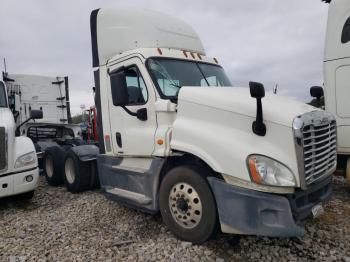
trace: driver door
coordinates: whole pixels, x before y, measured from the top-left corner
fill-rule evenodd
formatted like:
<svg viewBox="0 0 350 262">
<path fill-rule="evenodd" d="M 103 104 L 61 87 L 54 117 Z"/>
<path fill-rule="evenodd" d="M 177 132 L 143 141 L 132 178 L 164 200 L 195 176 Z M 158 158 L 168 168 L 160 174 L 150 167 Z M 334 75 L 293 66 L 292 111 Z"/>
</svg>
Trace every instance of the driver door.
<svg viewBox="0 0 350 262">
<path fill-rule="evenodd" d="M 137 156 L 137 157 L 144 156 L 150 157 L 154 150 L 155 144 L 154 139 L 157 126 L 155 111 L 155 93 L 152 88 L 153 86 L 150 78 L 142 62 L 139 58 L 132 58 L 121 63 L 116 64 L 109 66 L 109 72 L 123 70 L 126 78 L 128 97 L 128 104 L 125 106 L 115 106 L 111 100 L 109 104 L 109 112 L 113 151 L 114 155 Z M 135 116 L 136 112 L 141 109 L 147 112 L 147 120 L 141 120 Z M 110 97 L 112 97 L 112 89 L 117 87 L 115 85 L 111 80 L 109 75 L 109 87 Z"/>
</svg>

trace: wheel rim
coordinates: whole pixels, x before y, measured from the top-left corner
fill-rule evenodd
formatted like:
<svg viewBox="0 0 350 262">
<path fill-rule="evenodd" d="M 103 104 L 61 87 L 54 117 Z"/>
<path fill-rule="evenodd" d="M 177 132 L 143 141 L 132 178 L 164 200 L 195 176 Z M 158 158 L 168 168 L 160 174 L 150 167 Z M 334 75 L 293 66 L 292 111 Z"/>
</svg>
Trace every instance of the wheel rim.
<svg viewBox="0 0 350 262">
<path fill-rule="evenodd" d="M 196 227 L 200 223 L 202 216 L 202 205 L 201 200 L 196 190 L 190 185 L 186 183 L 179 183 L 174 185 L 171 190 L 169 196 L 169 205 L 172 216 L 178 225 L 185 228 L 190 229 Z"/>
<path fill-rule="evenodd" d="M 65 163 L 65 173 L 66 179 L 70 185 L 71 184 L 74 183 L 75 177 L 75 175 L 74 162 L 72 158 L 67 158 L 66 162 Z"/>
<path fill-rule="evenodd" d="M 53 169 L 54 171 L 53 164 L 53 160 L 51 156 L 49 155 L 47 155 L 45 161 L 45 167 L 47 176 L 51 178 L 53 175 Z"/>
</svg>

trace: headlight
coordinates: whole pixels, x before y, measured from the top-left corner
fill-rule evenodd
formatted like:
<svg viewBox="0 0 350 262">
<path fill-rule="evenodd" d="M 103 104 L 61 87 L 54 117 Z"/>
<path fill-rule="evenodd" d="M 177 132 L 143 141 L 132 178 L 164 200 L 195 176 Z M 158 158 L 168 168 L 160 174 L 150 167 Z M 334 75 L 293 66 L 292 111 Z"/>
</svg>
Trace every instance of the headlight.
<svg viewBox="0 0 350 262">
<path fill-rule="evenodd" d="M 279 162 L 270 158 L 264 156 L 258 155 L 252 155 L 247 158 L 248 166 L 251 178 L 255 183 L 259 184 L 275 186 L 279 186 L 292 187 L 296 186 L 295 178 L 292 172 L 285 166 Z"/>
<path fill-rule="evenodd" d="M 32 152 L 25 154 L 17 158 L 15 165 L 15 168 L 21 168 L 32 165 L 36 163 L 36 156 L 35 152 Z"/>
</svg>

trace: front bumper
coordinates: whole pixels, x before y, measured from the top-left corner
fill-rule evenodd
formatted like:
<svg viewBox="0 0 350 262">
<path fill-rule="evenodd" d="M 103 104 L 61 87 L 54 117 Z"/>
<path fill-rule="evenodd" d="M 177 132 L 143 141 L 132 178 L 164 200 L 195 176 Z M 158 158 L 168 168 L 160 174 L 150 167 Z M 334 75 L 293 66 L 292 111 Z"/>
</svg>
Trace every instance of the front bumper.
<svg viewBox="0 0 350 262">
<path fill-rule="evenodd" d="M 260 192 L 231 185 L 217 178 L 209 177 L 208 181 L 211 186 L 213 192 L 216 200 L 221 227 L 222 232 L 226 233 L 248 235 L 255 235 L 277 237 L 291 237 L 302 236 L 304 232 L 303 228 L 298 226 L 295 221 L 301 217 L 304 218 L 305 214 L 310 215 L 312 207 L 329 199 L 331 195 L 331 189 L 323 190 L 321 188 L 331 188 L 330 181 L 319 183 L 323 185 L 318 188 L 314 188 L 304 191 L 303 195 L 298 195 L 299 193 L 287 196 Z M 298 199 L 303 199 L 304 203 L 302 208 L 300 204 L 297 209 L 292 204 Z M 309 202 L 310 196 L 314 196 L 313 201 Z M 315 192 L 318 192 L 316 197 Z"/>
<path fill-rule="evenodd" d="M 12 173 L 7 175 L 5 174 L 0 177 L 0 197 L 4 197 L 28 192 L 33 190 L 37 187 L 39 175 L 39 171 L 38 167 L 33 169 L 24 171 L 17 173 Z M 26 177 L 31 175 L 34 179 L 30 182 L 26 182 Z"/>
</svg>

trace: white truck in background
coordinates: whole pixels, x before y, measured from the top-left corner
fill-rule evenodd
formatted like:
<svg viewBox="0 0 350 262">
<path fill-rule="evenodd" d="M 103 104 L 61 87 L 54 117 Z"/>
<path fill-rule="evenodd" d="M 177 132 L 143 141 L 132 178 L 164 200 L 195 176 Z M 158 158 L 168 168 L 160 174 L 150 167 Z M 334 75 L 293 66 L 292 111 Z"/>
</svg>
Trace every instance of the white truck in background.
<svg viewBox="0 0 350 262">
<path fill-rule="evenodd" d="M 207 56 L 198 35 L 189 25 L 173 17 L 158 12 L 134 9 L 100 9 L 92 11 L 90 20 L 95 87 L 95 103 L 97 110 L 99 146 L 91 145 L 76 146 L 64 149 L 57 147 L 48 148 L 55 156 L 62 155 L 56 162 L 50 156 L 44 159 L 44 166 L 54 164 L 57 168 L 53 174 L 47 169 L 49 181 L 64 181 L 69 191 L 78 192 L 88 189 L 92 179 L 97 173 L 103 191 L 107 197 L 128 206 L 151 213 L 160 212 L 166 225 L 178 238 L 196 243 L 202 243 L 214 235 L 219 228 L 225 233 L 282 237 L 301 236 L 304 230 L 296 223 L 302 219 L 322 213 L 322 204 L 330 198 L 332 192 L 331 175 L 336 167 L 336 122 L 331 114 L 307 105 L 286 98 L 265 94 L 263 85 L 255 82 L 250 82 L 250 88 L 233 87 L 217 59 Z"/>
<path fill-rule="evenodd" d="M 78 125 L 71 123 L 71 119 L 69 95 L 69 88 L 68 77 L 54 77 L 20 74 L 10 74 L 4 71 L 3 79 L 7 86 L 8 94 L 9 106 L 15 118 L 18 135 L 23 135 L 31 138 L 35 145 L 39 162 L 39 166 L 41 167 L 42 158 L 46 148 L 54 144 L 74 141 L 80 139 L 81 129 Z M 29 121 L 31 110 L 39 110 L 43 112 L 43 118 L 35 121 Z"/>
<path fill-rule="evenodd" d="M 33 143 L 29 138 L 15 135 L 17 129 L 12 112 L 11 111 L 8 106 L 7 90 L 5 84 L 0 80 L 0 197 L 5 197 L 14 195 L 18 195 L 25 199 L 30 199 L 34 196 L 34 191 L 37 185 L 39 174 L 38 163 Z M 42 118 L 42 112 L 37 110 L 32 110 L 29 114 L 29 119 L 38 119 Z"/>
<path fill-rule="evenodd" d="M 337 122 L 337 141 L 338 165 L 340 169 L 345 169 L 349 187 L 350 185 L 350 0 L 322 0 L 329 3 L 329 9 L 324 60 L 324 94 L 322 87 L 313 87 L 309 90 L 312 96 L 319 99 L 324 95 L 325 100 L 325 110 L 332 113 L 335 117 Z"/>
</svg>

